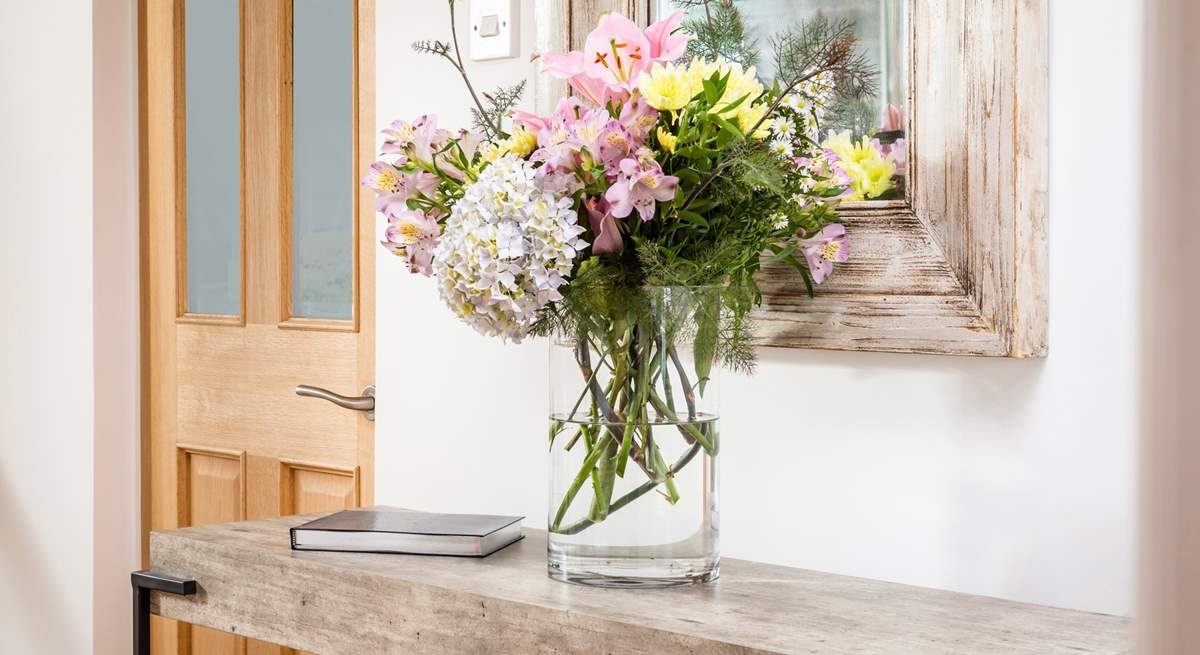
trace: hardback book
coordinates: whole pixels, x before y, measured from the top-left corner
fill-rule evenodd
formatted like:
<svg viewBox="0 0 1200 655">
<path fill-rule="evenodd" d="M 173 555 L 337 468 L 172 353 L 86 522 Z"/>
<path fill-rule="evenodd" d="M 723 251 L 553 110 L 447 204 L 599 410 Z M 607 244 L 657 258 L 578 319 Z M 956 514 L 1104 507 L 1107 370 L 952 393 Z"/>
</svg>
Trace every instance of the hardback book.
<svg viewBox="0 0 1200 655">
<path fill-rule="evenodd" d="M 430 513 L 414 511 L 373 509 L 369 510 L 344 510 L 290 529 L 292 549 L 300 550 L 387 553 L 484 557 L 523 538 L 521 520 L 525 517 L 482 515 Z"/>
</svg>

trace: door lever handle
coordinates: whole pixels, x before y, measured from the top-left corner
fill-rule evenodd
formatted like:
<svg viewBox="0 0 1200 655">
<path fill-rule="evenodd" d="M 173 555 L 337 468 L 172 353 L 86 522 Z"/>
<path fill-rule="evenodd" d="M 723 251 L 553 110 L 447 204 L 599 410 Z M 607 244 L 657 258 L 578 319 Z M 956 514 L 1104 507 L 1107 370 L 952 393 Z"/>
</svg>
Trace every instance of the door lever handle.
<svg viewBox="0 0 1200 655">
<path fill-rule="evenodd" d="M 295 389 L 295 393 L 300 396 L 323 399 L 345 408 L 358 411 L 364 411 L 366 420 L 373 421 L 375 413 L 375 385 L 369 385 L 362 392 L 362 396 L 344 396 L 323 388 L 307 385 L 298 385 Z"/>
</svg>

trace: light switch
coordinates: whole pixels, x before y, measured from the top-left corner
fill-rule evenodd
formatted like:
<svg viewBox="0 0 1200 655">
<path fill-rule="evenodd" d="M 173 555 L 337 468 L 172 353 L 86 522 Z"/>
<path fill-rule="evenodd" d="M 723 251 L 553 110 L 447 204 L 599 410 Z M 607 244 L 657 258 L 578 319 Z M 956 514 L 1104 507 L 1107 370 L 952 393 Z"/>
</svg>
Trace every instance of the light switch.
<svg viewBox="0 0 1200 655">
<path fill-rule="evenodd" d="M 482 17 L 479 28 L 480 36 L 485 38 L 497 36 L 499 33 L 499 27 L 500 23 L 498 15 L 487 15 Z"/>
<path fill-rule="evenodd" d="M 469 0 L 470 40 L 470 59 L 477 61 L 516 57 L 520 54 L 520 37 L 519 33 L 520 15 L 520 0 Z"/>
</svg>

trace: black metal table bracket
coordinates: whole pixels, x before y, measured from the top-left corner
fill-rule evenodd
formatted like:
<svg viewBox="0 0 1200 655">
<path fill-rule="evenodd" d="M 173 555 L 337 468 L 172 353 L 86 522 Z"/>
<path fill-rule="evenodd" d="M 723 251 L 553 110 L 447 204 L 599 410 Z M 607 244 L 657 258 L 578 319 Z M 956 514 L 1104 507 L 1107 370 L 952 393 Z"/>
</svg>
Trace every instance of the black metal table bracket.
<svg viewBox="0 0 1200 655">
<path fill-rule="evenodd" d="M 132 572 L 132 575 L 134 623 L 133 628 L 133 655 L 150 655 L 151 650 L 150 639 L 150 600 L 152 591 L 158 591 L 181 595 L 194 595 L 197 590 L 196 581 L 158 574 L 148 570 Z"/>
</svg>

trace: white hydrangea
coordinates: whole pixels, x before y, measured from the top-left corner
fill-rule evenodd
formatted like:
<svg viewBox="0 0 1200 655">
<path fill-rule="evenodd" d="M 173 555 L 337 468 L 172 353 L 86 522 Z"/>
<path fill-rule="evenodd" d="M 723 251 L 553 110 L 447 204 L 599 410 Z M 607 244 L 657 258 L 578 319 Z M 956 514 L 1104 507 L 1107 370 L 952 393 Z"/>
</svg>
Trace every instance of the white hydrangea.
<svg viewBox="0 0 1200 655">
<path fill-rule="evenodd" d="M 541 189 L 532 164 L 510 153 L 491 164 L 455 204 L 434 255 L 433 267 L 443 301 L 478 332 L 518 342 L 525 336 L 540 307 L 563 298 L 558 290 L 566 281 L 578 252 L 589 245 L 578 236 L 585 231 L 579 224 L 572 198 Z"/>
</svg>

